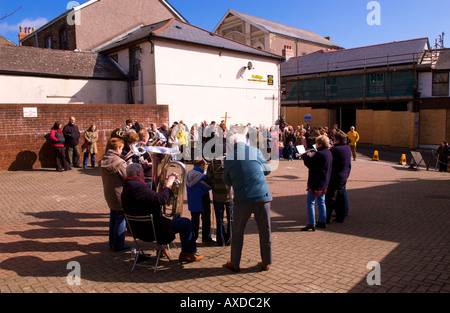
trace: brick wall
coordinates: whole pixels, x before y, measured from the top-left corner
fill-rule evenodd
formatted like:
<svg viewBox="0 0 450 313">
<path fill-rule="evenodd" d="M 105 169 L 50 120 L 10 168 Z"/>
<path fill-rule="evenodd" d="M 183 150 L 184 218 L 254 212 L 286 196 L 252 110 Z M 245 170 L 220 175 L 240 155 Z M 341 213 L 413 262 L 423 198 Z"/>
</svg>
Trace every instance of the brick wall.
<svg viewBox="0 0 450 313">
<path fill-rule="evenodd" d="M 164 105 L 103 104 L 0 104 L 0 158 L 0 170 L 25 170 L 43 168 L 51 168 L 55 166 L 53 149 L 43 136 L 49 132 L 55 121 L 59 121 L 66 125 L 71 115 L 76 118 L 76 124 L 82 133 L 92 124 L 96 124 L 99 133 L 98 150 L 99 148 L 98 158 L 104 154 L 104 148 L 113 130 L 119 127 L 123 127 L 127 118 L 142 123 L 147 129 L 152 121 L 159 125 L 164 122 L 169 123 L 169 117 L 168 106 Z M 24 117 L 23 107 L 37 108 L 37 117 Z M 80 138 L 80 145 L 84 142 Z"/>
<path fill-rule="evenodd" d="M 65 16 L 57 21 L 49 27 L 39 30 L 41 29 L 36 30 L 39 48 L 45 48 L 45 42 L 48 37 L 52 37 L 51 38 L 52 49 L 61 49 L 62 45 L 60 33 L 65 29 L 66 35 L 66 45 L 65 50 L 70 50 L 72 51 L 76 49 L 76 42 L 75 25 L 69 25 Z M 22 46 L 31 46 L 36 47 L 36 33 L 32 32 L 33 36 L 29 36 L 27 39 L 22 41 Z"/>
</svg>

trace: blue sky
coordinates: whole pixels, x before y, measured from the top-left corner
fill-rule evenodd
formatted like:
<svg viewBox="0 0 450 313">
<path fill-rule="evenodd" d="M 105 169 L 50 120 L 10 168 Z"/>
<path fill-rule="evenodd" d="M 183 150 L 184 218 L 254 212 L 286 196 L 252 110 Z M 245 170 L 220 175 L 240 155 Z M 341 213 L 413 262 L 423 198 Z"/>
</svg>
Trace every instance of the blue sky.
<svg viewBox="0 0 450 313">
<path fill-rule="evenodd" d="M 450 0 L 378 0 L 380 7 L 380 19 L 381 25 L 370 26 L 367 22 L 367 17 L 374 9 L 368 10 L 367 5 L 371 0 L 226 0 L 168 0 L 191 24 L 210 31 L 214 28 L 229 9 L 310 31 L 314 32 L 322 36 L 331 36 L 332 41 L 344 47 L 349 48 L 424 37 L 428 37 L 432 46 L 438 36 L 445 32 L 445 46 L 450 48 Z M 19 25 L 39 27 L 66 11 L 68 0 L 0 0 L 0 34 L 13 42 L 18 43 Z M 16 13 L 6 17 L 5 15 L 10 14 L 19 8 Z M 77 0 L 82 4 L 86 0 Z"/>
</svg>

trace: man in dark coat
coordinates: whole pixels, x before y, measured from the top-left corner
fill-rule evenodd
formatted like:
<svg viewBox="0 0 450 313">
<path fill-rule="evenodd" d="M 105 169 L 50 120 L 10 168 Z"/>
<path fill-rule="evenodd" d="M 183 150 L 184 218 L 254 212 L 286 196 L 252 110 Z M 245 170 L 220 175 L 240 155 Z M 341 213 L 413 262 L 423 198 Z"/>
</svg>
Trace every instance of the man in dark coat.
<svg viewBox="0 0 450 313">
<path fill-rule="evenodd" d="M 67 159 L 71 167 L 81 167 L 80 162 L 80 149 L 79 144 L 80 132 L 78 128 L 75 124 L 75 117 L 71 116 L 68 124 L 64 126 L 63 130 L 63 134 L 65 138 L 65 148 Z"/>
<path fill-rule="evenodd" d="M 437 151 L 438 156 L 439 160 L 439 172 L 446 172 L 448 167 L 448 164 L 450 156 L 450 146 L 449 146 L 447 141 L 443 141 Z"/>
<path fill-rule="evenodd" d="M 127 175 L 121 198 L 124 212 L 129 215 L 136 216 L 143 216 L 153 214 L 156 235 L 160 244 L 168 244 L 174 240 L 176 232 L 180 234 L 181 246 L 180 261 L 193 262 L 201 260 L 203 257 L 197 254 L 197 247 L 191 221 L 186 218 L 176 218 L 172 220 L 164 217 L 161 211 L 161 205 L 168 203 L 170 198 L 173 194 L 171 187 L 177 175 L 173 174 L 169 175 L 164 189 L 160 192 L 153 191 L 144 181 L 144 171 L 141 165 L 137 163 L 133 163 L 127 166 Z M 153 230 L 143 223 L 142 227 L 134 227 L 133 232 L 135 236 L 143 240 L 151 238 Z"/>
<path fill-rule="evenodd" d="M 347 137 L 345 133 L 341 131 L 337 131 L 334 136 L 334 145 L 330 150 L 333 157 L 331 176 L 325 200 L 327 211 L 327 223 L 330 223 L 333 211 L 335 211 L 336 215 L 335 221 L 339 222 L 343 222 L 345 218 L 345 201 L 344 192 L 347 180 L 350 174 L 351 168 L 351 162 L 352 152 L 350 147 L 347 143 Z"/>
<path fill-rule="evenodd" d="M 316 200 L 318 205 L 319 215 L 317 227 L 325 228 L 326 218 L 326 214 L 325 195 L 327 191 L 330 179 L 332 166 L 332 155 L 329 149 L 330 146 L 329 139 L 325 134 L 316 138 L 315 140 L 317 151 L 311 155 L 309 152 L 302 154 L 302 158 L 306 167 L 309 168 L 307 186 L 307 203 L 308 225 L 300 230 L 305 231 L 311 230 L 315 231 L 316 226 L 314 205 Z"/>
</svg>

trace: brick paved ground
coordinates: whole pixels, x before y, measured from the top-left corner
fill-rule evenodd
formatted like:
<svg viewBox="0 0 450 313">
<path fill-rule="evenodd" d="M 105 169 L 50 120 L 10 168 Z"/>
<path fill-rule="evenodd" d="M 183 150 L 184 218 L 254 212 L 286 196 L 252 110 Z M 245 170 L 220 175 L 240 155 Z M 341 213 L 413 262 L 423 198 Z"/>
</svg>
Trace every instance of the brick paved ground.
<svg viewBox="0 0 450 313">
<path fill-rule="evenodd" d="M 327 229 L 314 232 L 299 232 L 306 222 L 306 183 L 307 171 L 302 161 L 281 161 L 279 167 L 267 178 L 274 200 L 272 206 L 272 236 L 274 263 L 268 272 L 260 272 L 256 265 L 260 261 L 257 230 L 253 219 L 249 222 L 245 238 L 240 273 L 232 273 L 223 267 L 230 254 L 230 247 L 199 246 L 199 251 L 205 258 L 200 262 L 182 265 L 177 259 L 180 248 L 171 248 L 175 260 L 170 264 L 164 259 L 156 275 L 152 272 L 153 258 L 147 263 L 141 264 L 131 273 L 130 252 L 111 253 L 107 244 L 109 211 L 104 200 L 100 177 L 97 169 L 77 170 L 60 173 L 48 169 L 18 172 L 0 172 L 0 287 L 2 293 L 186 293 L 384 293 L 405 292 L 450 293 L 450 224 L 450 174 L 431 171 L 413 171 L 391 163 L 375 162 L 364 157 L 355 162 L 347 187 L 351 213 L 343 224 L 331 223 Z M 77 261 L 81 266 L 81 285 L 68 285 L 66 278 L 72 268 L 66 269 L 69 261 Z M 375 260 L 381 265 L 381 285 L 368 285 L 366 278 L 371 270 L 366 264 Z M 186 207 L 183 215 L 189 217 Z M 129 236 L 127 242 L 133 244 Z"/>
</svg>

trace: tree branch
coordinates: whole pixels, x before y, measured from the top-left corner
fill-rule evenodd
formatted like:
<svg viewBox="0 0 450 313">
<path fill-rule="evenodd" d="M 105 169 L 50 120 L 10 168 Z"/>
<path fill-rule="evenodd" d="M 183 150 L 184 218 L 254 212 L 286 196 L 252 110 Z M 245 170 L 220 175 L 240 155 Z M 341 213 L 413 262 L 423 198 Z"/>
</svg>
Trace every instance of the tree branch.
<svg viewBox="0 0 450 313">
<path fill-rule="evenodd" d="M 6 18 L 14 14 L 21 9 L 23 5 L 20 5 L 20 7 L 16 9 L 16 10 L 11 13 L 7 14 L 9 13 L 5 14 L 5 16 L 0 18 L 0 22 L 1 21 Z"/>
</svg>

